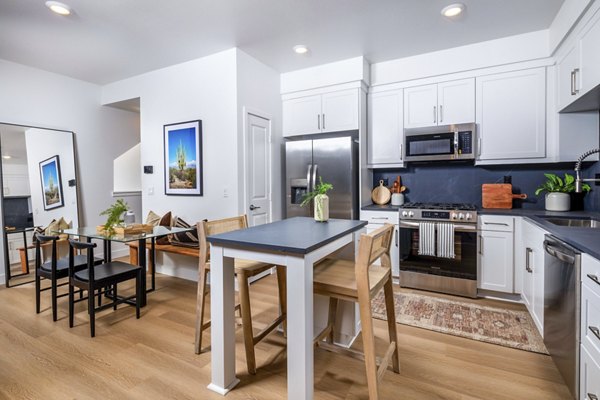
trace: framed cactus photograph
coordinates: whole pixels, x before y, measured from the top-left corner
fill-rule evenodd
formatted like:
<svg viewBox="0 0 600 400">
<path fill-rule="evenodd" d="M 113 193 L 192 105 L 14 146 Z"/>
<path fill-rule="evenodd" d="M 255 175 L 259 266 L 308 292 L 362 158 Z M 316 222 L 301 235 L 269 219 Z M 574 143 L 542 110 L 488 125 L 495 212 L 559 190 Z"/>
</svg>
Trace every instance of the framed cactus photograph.
<svg viewBox="0 0 600 400">
<path fill-rule="evenodd" d="M 203 182 L 202 175 L 203 171 L 202 158 L 202 121 L 200 120 L 164 125 L 165 194 L 170 195 L 190 195 L 203 196 Z"/>
</svg>

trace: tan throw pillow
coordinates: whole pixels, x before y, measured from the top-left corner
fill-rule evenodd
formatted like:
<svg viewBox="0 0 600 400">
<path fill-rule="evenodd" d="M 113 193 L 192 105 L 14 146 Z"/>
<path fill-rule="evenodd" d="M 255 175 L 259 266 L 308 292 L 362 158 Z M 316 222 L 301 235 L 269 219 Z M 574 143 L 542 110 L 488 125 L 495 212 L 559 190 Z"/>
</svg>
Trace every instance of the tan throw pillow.
<svg viewBox="0 0 600 400">
<path fill-rule="evenodd" d="M 72 227 L 72 221 L 68 223 L 66 221 L 62 216 L 58 221 L 58 228 L 61 230 L 68 229 Z M 69 236 L 65 234 L 61 234 L 59 235 L 60 239 L 65 239 L 65 241 L 68 237 Z"/>
<path fill-rule="evenodd" d="M 172 217 L 172 213 L 170 211 L 163 215 L 158 224 L 160 226 L 164 226 L 170 228 L 171 226 Z M 161 237 L 156 240 L 156 244 L 165 245 L 170 244 L 169 237 L 167 236 L 163 236 L 165 237 Z"/>
<path fill-rule="evenodd" d="M 148 225 L 157 226 L 161 220 L 161 217 L 157 214 L 152 211 L 150 211 L 146 219 L 146 224 Z"/>
<path fill-rule="evenodd" d="M 59 234 L 55 232 L 60 229 L 60 226 L 59 221 L 55 220 L 52 220 L 52 221 L 46 228 L 44 232 L 44 235 L 49 236 L 55 236 Z"/>
</svg>

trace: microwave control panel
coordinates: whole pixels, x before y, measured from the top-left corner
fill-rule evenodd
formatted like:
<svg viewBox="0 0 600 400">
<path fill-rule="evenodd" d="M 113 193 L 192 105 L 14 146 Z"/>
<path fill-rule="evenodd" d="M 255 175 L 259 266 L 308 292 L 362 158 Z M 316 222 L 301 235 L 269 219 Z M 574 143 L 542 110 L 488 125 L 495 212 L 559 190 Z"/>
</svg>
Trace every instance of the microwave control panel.
<svg viewBox="0 0 600 400">
<path fill-rule="evenodd" d="M 473 135 L 471 131 L 463 131 L 458 133 L 458 154 L 473 154 L 472 142 L 473 144 Z"/>
</svg>

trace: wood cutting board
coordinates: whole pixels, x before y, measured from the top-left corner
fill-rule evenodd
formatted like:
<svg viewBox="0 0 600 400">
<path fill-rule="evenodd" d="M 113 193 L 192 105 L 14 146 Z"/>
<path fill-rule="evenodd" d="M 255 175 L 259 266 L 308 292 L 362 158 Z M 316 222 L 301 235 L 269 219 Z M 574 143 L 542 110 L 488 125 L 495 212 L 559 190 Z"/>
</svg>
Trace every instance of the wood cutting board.
<svg viewBox="0 0 600 400">
<path fill-rule="evenodd" d="M 379 182 L 379 186 L 373 189 L 372 194 L 372 199 L 375 204 L 382 205 L 386 204 L 390 201 L 391 195 L 391 193 L 389 189 L 385 186 L 384 187 L 384 182 L 385 181 L 381 180 Z"/>
<path fill-rule="evenodd" d="M 483 208 L 492 208 L 511 209 L 513 205 L 513 199 L 526 199 L 528 194 L 512 194 L 512 184 L 482 184 L 482 204 Z"/>
</svg>

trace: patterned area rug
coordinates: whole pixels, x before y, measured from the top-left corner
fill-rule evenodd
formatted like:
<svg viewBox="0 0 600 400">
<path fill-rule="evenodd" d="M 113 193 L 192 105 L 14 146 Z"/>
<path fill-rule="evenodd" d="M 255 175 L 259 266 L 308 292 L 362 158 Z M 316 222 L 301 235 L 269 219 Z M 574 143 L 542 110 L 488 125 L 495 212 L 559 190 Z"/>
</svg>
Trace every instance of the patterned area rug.
<svg viewBox="0 0 600 400">
<path fill-rule="evenodd" d="M 527 311 L 517 311 L 479 305 L 463 301 L 451 300 L 411 293 L 395 293 L 394 298 L 396 319 L 398 323 L 462 337 L 543 354 L 548 354 L 541 337 Z M 372 302 L 373 316 L 379 319 L 386 320 L 383 292 L 378 295 Z"/>
</svg>

